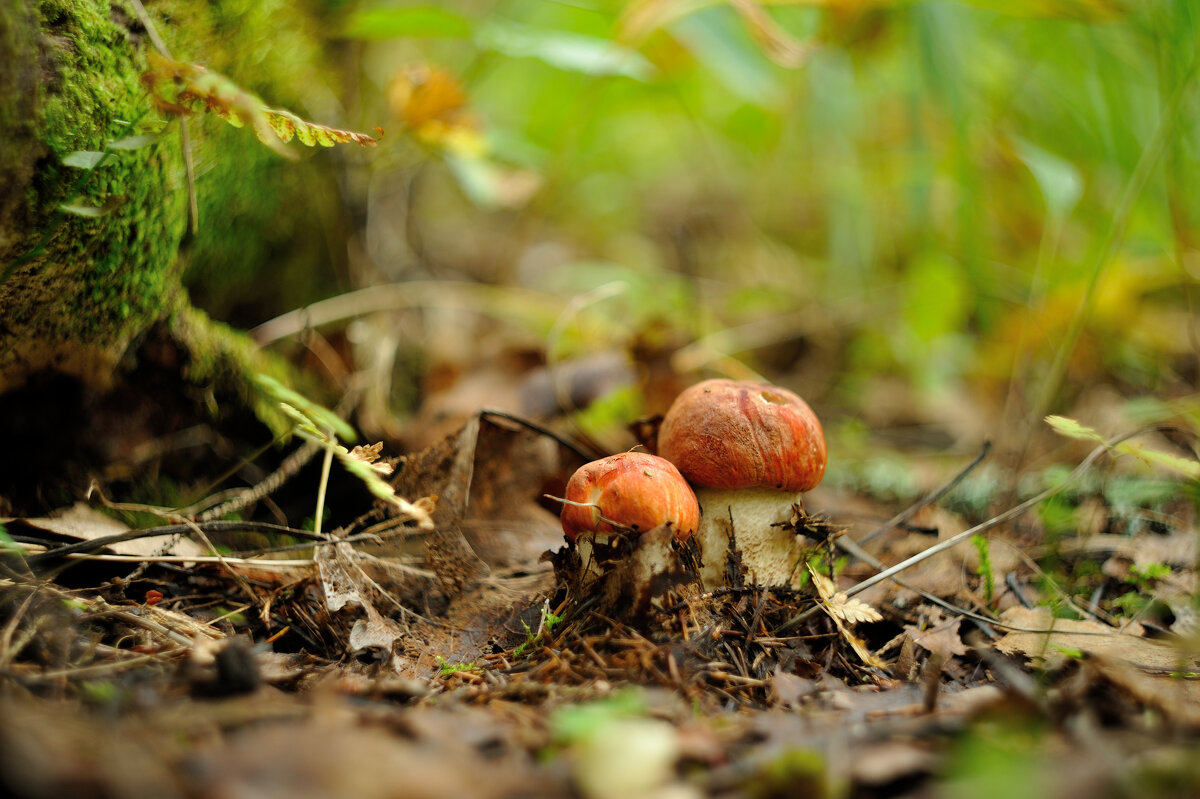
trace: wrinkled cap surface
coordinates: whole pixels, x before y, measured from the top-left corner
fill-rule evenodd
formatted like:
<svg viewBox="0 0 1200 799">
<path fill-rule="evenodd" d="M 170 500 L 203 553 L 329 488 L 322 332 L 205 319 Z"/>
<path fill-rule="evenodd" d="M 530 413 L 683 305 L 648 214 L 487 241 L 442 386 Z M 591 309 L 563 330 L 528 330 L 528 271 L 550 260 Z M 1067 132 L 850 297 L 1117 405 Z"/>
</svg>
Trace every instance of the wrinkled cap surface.
<svg viewBox="0 0 1200 799">
<path fill-rule="evenodd" d="M 691 386 L 678 396 L 665 416 L 658 434 L 659 454 L 673 463 L 694 486 L 727 489 L 759 487 L 791 491 L 808 491 L 823 479 L 827 459 L 825 438 L 819 420 L 804 400 L 791 391 L 765 383 L 712 379 Z"/>
</svg>

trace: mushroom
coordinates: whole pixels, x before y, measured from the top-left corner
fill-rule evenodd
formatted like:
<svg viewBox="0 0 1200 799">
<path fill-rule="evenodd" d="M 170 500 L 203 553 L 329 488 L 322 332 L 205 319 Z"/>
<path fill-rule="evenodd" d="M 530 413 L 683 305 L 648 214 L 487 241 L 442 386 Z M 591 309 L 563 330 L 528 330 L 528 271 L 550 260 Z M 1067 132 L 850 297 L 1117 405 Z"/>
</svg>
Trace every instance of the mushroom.
<svg viewBox="0 0 1200 799">
<path fill-rule="evenodd" d="M 676 466 L 664 458 L 642 452 L 631 451 L 609 456 L 580 467 L 567 483 L 561 521 L 566 539 L 575 542 L 582 533 L 589 532 L 606 537 L 614 533 L 640 533 L 667 524 L 672 526 L 676 540 L 685 541 L 693 535 L 699 522 L 699 508 L 693 491 Z"/>
<path fill-rule="evenodd" d="M 695 488 L 702 518 L 696 535 L 702 563 L 701 579 L 708 590 L 726 584 L 726 566 L 732 544 L 751 583 L 770 587 L 787 586 L 798 587 L 804 571 L 804 543 L 787 525 L 793 520 L 795 507 L 802 504 L 800 493 L 816 486 L 824 475 L 827 455 L 822 427 L 810 407 L 795 393 L 769 384 L 718 379 L 701 382 L 681 392 L 667 412 L 658 433 L 658 454 L 672 462 Z"/>
<path fill-rule="evenodd" d="M 700 519 L 700 510 L 692 489 L 675 466 L 663 458 L 643 452 L 624 452 L 586 464 L 574 473 L 566 487 L 561 518 L 564 535 L 578 547 L 582 568 L 593 575 L 601 574 L 596 557 L 596 546 L 605 546 L 618 534 L 631 538 L 638 573 L 644 574 L 647 580 L 670 569 L 675 564 L 669 553 L 672 541 L 683 543 L 695 533 Z M 670 535 L 649 536 L 650 531 L 670 531 Z"/>
</svg>

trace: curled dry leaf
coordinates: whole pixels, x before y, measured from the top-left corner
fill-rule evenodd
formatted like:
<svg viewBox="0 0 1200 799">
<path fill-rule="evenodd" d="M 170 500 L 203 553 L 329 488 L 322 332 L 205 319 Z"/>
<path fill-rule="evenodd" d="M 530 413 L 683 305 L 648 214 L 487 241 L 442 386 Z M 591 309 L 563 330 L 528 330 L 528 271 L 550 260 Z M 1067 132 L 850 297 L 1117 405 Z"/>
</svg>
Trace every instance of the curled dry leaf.
<svg viewBox="0 0 1200 799">
<path fill-rule="evenodd" d="M 883 618 L 880 613 L 868 604 L 856 598 L 848 598 L 844 592 L 839 592 L 834 582 L 829 578 L 809 567 L 810 575 L 821 599 L 824 608 L 830 615 L 851 625 L 861 622 L 872 622 L 879 621 Z"/>
<path fill-rule="evenodd" d="M 848 599 L 844 592 L 837 592 L 836 586 L 832 580 L 818 572 L 809 564 L 808 569 L 821 600 L 820 606 L 829 615 L 841 635 L 865 664 L 879 668 L 886 668 L 886 663 L 867 648 L 866 644 L 851 631 L 848 625 L 852 625 L 860 621 L 877 621 L 883 618 L 875 609 L 858 599 Z"/>
<path fill-rule="evenodd" d="M 381 475 L 388 476 L 392 474 L 393 468 L 391 464 L 386 462 L 378 462 L 382 450 L 383 442 L 378 442 L 372 445 L 357 445 L 349 453 L 348 457 L 366 464 Z M 412 504 L 418 505 L 419 501 Z"/>
<path fill-rule="evenodd" d="M 357 459 L 369 464 L 375 462 L 380 456 L 383 444 L 381 441 L 371 445 L 356 445 L 350 452 L 350 457 Z"/>
</svg>

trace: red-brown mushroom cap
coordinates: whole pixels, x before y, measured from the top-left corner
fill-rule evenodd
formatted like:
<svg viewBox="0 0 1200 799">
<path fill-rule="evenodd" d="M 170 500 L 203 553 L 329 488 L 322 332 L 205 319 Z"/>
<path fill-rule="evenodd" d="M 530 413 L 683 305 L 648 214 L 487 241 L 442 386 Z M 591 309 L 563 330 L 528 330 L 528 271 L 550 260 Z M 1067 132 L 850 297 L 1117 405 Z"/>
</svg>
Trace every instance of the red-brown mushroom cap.
<svg viewBox="0 0 1200 799">
<path fill-rule="evenodd" d="M 791 391 L 768 384 L 714 378 L 691 386 L 678 396 L 663 419 L 658 436 L 659 455 L 670 460 L 694 486 L 723 489 L 759 487 L 793 491 L 808 491 L 823 479 L 827 459 L 825 439 L 819 420 L 804 400 Z"/>
<path fill-rule="evenodd" d="M 580 533 L 593 531 L 603 533 L 623 532 L 629 529 L 642 532 L 670 523 L 674 526 L 676 539 L 683 542 L 694 533 L 699 523 L 699 506 L 691 488 L 675 466 L 663 458 L 641 452 L 625 452 L 586 464 L 576 471 L 567 484 L 564 498 L 574 504 L 563 504 L 561 518 L 564 534 L 573 542 Z M 616 523 L 620 528 L 616 528 L 606 520 Z"/>
</svg>

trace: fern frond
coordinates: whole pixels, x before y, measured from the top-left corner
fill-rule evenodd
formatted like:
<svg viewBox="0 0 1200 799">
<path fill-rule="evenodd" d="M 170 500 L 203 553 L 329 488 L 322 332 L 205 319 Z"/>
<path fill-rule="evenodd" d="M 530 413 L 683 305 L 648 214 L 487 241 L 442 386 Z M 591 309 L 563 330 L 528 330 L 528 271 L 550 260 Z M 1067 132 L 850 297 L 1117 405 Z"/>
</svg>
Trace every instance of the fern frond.
<svg viewBox="0 0 1200 799">
<path fill-rule="evenodd" d="M 173 60 L 152 52 L 149 56 L 150 68 L 141 78 L 155 105 L 164 113 L 181 116 L 204 112 L 212 113 L 238 129 L 249 125 L 263 143 L 285 157 L 296 158 L 285 145 L 294 138 L 308 146 L 331 147 L 340 143 L 356 143 L 362 146 L 374 146 L 383 132 L 377 127 L 378 136 L 321 125 L 307 121 L 286 110 L 267 107 L 261 98 L 221 74 L 210 71 L 201 65 Z"/>
</svg>

